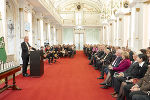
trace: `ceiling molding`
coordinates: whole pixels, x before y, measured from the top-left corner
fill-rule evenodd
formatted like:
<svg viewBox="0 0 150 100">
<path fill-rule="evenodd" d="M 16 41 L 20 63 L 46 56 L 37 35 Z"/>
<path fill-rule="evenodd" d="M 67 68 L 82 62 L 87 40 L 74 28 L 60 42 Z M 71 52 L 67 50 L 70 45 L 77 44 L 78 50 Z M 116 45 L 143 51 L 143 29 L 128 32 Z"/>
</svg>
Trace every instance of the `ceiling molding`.
<svg viewBox="0 0 150 100">
<path fill-rule="evenodd" d="M 80 1 L 72 0 L 67 0 L 65 1 L 61 1 L 57 4 L 54 6 L 57 8 L 61 8 L 71 4 L 75 4 L 79 2 Z M 101 11 L 102 7 L 98 4 L 100 3 L 97 3 L 91 0 L 82 0 L 81 4 L 85 4 L 90 5 L 90 6 L 95 8 L 99 11 Z"/>
</svg>

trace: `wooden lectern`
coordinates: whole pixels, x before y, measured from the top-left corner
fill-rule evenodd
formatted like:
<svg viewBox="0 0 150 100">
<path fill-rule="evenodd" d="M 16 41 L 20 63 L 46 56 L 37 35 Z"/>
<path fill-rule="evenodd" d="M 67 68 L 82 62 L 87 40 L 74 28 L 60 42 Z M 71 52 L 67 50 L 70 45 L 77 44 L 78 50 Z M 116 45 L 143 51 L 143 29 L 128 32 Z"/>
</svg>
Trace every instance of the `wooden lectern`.
<svg viewBox="0 0 150 100">
<path fill-rule="evenodd" d="M 30 76 L 33 77 L 39 77 L 43 75 L 44 73 L 44 68 L 43 55 L 43 51 L 42 50 L 39 50 L 35 51 L 31 51 L 30 54 Z"/>
</svg>

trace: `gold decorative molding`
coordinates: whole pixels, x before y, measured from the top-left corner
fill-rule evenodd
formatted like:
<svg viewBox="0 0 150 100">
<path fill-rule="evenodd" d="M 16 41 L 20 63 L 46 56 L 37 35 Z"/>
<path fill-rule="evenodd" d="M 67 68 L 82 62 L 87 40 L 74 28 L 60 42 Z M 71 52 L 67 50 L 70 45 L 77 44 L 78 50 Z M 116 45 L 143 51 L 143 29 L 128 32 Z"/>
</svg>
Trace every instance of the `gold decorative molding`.
<svg viewBox="0 0 150 100">
<path fill-rule="evenodd" d="M 112 26 L 112 23 L 110 23 L 110 26 Z"/>
<path fill-rule="evenodd" d="M 127 13 L 124 15 L 130 16 L 131 14 L 131 12 Z"/>
<path fill-rule="evenodd" d="M 122 18 L 119 18 L 119 21 L 122 21 Z"/>
<path fill-rule="evenodd" d="M 37 19 L 37 21 L 40 21 L 40 19 Z"/>
<path fill-rule="evenodd" d="M 117 22 L 117 20 L 114 21 Z"/>
<path fill-rule="evenodd" d="M 135 39 L 138 40 L 139 40 L 139 37 L 137 35 Z"/>
<path fill-rule="evenodd" d="M 140 12 L 140 8 L 136 8 L 136 11 L 139 12 Z"/>
<path fill-rule="evenodd" d="M 19 8 L 19 11 L 22 12 L 23 12 L 23 8 Z"/>
<path fill-rule="evenodd" d="M 123 39 L 120 38 L 117 40 L 121 41 Z"/>
<path fill-rule="evenodd" d="M 148 0 L 143 3 L 147 4 L 150 4 L 150 0 Z"/>
</svg>

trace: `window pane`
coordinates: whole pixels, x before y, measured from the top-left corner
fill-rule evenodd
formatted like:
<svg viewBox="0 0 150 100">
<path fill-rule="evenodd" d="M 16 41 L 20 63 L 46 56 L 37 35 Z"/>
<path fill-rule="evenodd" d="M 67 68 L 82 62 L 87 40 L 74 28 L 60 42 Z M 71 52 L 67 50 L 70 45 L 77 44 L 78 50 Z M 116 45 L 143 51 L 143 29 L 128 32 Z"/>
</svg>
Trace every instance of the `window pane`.
<svg viewBox="0 0 150 100">
<path fill-rule="evenodd" d="M 99 33 L 100 33 L 98 29 L 92 28 L 94 29 L 86 29 L 86 44 L 99 44 L 99 40 L 100 36 Z"/>
<path fill-rule="evenodd" d="M 73 44 L 73 29 L 69 28 L 64 28 L 63 31 L 63 37 L 62 35 L 63 44 Z"/>
</svg>

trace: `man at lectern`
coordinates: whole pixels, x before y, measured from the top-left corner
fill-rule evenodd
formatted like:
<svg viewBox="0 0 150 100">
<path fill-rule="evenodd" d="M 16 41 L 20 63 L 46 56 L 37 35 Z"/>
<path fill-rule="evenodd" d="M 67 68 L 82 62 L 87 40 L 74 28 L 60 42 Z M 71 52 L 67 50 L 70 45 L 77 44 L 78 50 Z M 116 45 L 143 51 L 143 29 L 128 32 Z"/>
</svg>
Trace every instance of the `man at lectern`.
<svg viewBox="0 0 150 100">
<path fill-rule="evenodd" d="M 25 36 L 24 38 L 24 42 L 21 43 L 22 53 L 22 57 L 23 63 L 22 72 L 24 77 L 28 77 L 30 75 L 28 74 L 27 73 L 27 68 L 29 60 L 30 52 L 32 50 L 37 50 L 35 48 L 31 47 L 29 43 L 28 44 L 29 39 L 28 36 Z"/>
</svg>

